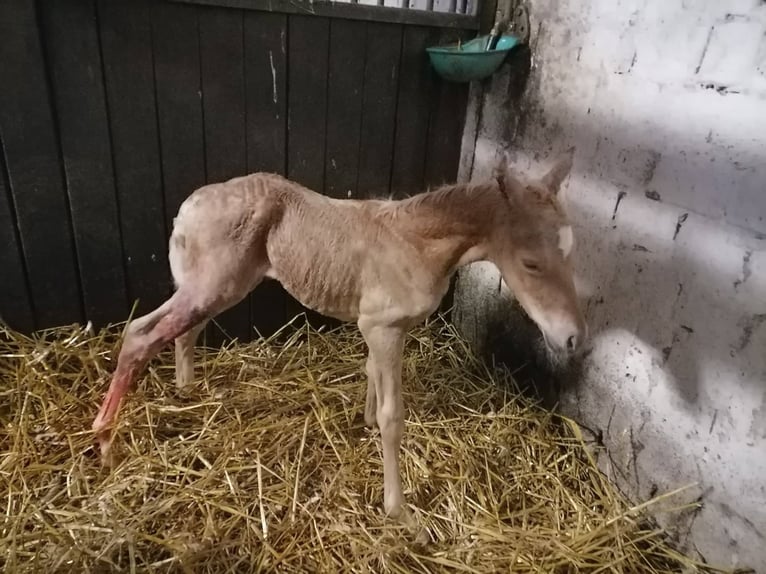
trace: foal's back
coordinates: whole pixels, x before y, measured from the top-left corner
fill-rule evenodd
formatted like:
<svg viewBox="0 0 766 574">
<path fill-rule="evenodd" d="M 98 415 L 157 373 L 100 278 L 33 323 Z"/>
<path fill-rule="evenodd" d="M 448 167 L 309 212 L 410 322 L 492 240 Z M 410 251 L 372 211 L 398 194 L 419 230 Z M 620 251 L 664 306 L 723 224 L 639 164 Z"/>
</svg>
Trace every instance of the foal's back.
<svg viewBox="0 0 766 574">
<path fill-rule="evenodd" d="M 325 197 L 304 188 L 294 188 L 283 196 L 284 210 L 268 237 L 267 253 L 271 268 L 268 275 L 278 279 L 288 292 L 309 308 L 343 320 L 355 320 L 362 314 L 374 313 L 387 306 L 412 297 L 414 292 L 430 289 L 433 279 L 422 254 L 408 237 L 399 232 L 394 220 L 387 215 L 394 202 L 371 200 L 342 200 Z"/>
<path fill-rule="evenodd" d="M 308 307 L 324 314 L 344 320 L 355 320 L 366 303 L 374 307 L 384 305 L 387 301 L 405 299 L 412 288 L 431 289 L 433 279 L 418 249 L 394 229 L 389 218 L 382 215 L 387 202 L 375 201 L 338 200 L 321 195 L 275 174 L 256 173 L 198 189 L 184 202 L 175 221 L 170 248 L 170 263 L 176 283 L 181 286 L 186 279 L 205 277 L 225 286 L 225 298 L 246 295 L 265 276 L 279 281 L 289 293 Z"/>
</svg>

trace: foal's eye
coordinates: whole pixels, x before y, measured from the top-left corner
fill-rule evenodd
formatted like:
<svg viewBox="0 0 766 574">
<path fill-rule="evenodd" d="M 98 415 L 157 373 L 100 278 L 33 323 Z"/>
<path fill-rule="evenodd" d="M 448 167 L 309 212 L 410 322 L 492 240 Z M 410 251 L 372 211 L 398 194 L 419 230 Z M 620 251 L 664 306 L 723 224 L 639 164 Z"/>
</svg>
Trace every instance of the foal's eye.
<svg viewBox="0 0 766 574">
<path fill-rule="evenodd" d="M 541 270 L 540 266 L 534 261 L 530 260 L 523 260 L 522 263 L 524 267 L 528 272 L 533 273 L 539 273 Z"/>
</svg>

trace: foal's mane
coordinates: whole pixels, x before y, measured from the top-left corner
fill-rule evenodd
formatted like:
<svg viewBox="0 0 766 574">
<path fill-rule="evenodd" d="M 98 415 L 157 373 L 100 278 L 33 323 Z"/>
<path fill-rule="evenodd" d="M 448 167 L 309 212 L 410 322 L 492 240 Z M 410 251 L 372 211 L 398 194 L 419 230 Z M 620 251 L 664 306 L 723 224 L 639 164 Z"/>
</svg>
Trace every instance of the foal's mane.
<svg viewBox="0 0 766 574">
<path fill-rule="evenodd" d="M 498 188 L 495 182 L 444 184 L 432 190 L 430 188 L 425 191 L 400 199 L 389 202 L 393 209 L 408 211 L 426 206 L 437 208 L 447 205 L 459 205 L 467 201 L 473 203 L 478 199 L 483 199 L 489 196 L 497 194 Z"/>
</svg>

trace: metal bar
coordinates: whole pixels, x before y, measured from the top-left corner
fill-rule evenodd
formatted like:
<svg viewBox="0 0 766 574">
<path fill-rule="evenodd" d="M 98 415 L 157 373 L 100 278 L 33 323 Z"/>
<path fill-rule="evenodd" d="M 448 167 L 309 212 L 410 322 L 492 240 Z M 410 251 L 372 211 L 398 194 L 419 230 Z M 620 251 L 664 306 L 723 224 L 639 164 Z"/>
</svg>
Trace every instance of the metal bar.
<svg viewBox="0 0 766 574">
<path fill-rule="evenodd" d="M 446 28 L 454 28 L 466 30 L 477 30 L 479 26 L 479 17 L 464 14 L 433 12 L 433 0 L 428 1 L 429 11 L 412 9 L 333 2 L 325 0 L 168 0 L 175 3 L 217 6 L 271 12 L 320 16 L 324 17 L 406 24 Z"/>
</svg>

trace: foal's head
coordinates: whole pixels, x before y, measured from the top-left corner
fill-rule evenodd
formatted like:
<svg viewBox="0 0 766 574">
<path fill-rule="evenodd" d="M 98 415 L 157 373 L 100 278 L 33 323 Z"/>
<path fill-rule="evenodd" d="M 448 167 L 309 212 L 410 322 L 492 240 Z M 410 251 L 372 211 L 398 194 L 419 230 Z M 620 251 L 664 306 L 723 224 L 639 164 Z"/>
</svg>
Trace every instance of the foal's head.
<svg viewBox="0 0 766 574">
<path fill-rule="evenodd" d="M 560 358 L 571 356 L 581 345 L 587 336 L 587 327 L 579 303 L 575 288 L 571 259 L 574 243 L 573 231 L 558 197 L 561 184 L 571 170 L 573 149 L 556 162 L 549 172 L 540 180 L 524 182 L 509 168 L 504 160 L 495 175 L 507 208 L 500 210 L 497 227 L 492 242 L 493 259 L 520 304 L 541 330 L 548 349 Z"/>
</svg>

